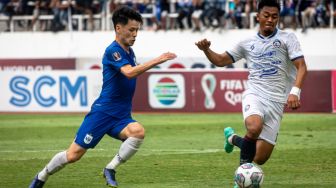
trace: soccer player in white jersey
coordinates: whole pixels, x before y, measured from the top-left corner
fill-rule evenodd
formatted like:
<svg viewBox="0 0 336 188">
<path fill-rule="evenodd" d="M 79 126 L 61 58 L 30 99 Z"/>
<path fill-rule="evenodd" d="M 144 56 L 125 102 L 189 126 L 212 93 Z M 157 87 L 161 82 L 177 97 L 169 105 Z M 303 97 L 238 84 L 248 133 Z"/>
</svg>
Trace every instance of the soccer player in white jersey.
<svg viewBox="0 0 336 188">
<path fill-rule="evenodd" d="M 248 81 L 248 89 L 243 93 L 242 108 L 245 125 L 247 131 L 245 137 L 240 137 L 234 133 L 234 130 L 230 127 L 224 128 L 225 143 L 224 148 L 227 153 L 231 153 L 234 146 L 240 147 L 240 164 L 254 162 L 260 165 L 264 164 L 270 157 L 275 145 L 283 113 L 285 107 L 295 110 L 301 106 L 300 101 L 300 94 L 303 83 L 307 73 L 306 63 L 298 41 L 296 37 L 293 33 L 282 31 L 277 28 L 279 16 L 280 7 L 276 0 L 261 0 L 258 5 L 257 19 L 260 25 L 258 34 L 240 42 L 232 49 L 220 54 L 215 52 L 210 49 L 211 42 L 206 39 L 201 40 L 195 43 L 198 48 L 203 51 L 206 56 L 214 65 L 222 67 L 235 62 L 245 57 L 247 63 L 249 72 Z"/>
</svg>

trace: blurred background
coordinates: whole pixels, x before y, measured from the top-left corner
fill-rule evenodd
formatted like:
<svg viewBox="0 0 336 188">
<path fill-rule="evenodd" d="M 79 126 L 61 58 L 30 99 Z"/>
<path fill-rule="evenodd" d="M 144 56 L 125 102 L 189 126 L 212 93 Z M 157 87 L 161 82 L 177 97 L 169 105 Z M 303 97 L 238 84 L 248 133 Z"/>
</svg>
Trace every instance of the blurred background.
<svg viewBox="0 0 336 188">
<path fill-rule="evenodd" d="M 126 5 L 138 10 L 144 18 L 144 23 L 133 48 L 137 57 L 137 63 L 142 63 L 167 51 L 176 53 L 178 58 L 160 65 L 138 78 L 138 85 L 133 108 L 135 112 L 240 112 L 242 92 L 246 89 L 247 71 L 244 60 L 237 62 L 231 66 L 220 68 L 212 66 L 201 51 L 193 44 L 197 41 L 206 38 L 212 42 L 212 49 L 217 52 L 225 52 L 239 41 L 258 32 L 258 24 L 256 20 L 256 0 L 58 0 L 0 0 L 0 112 L 87 112 L 100 91 L 102 82 L 101 69 L 101 59 L 105 49 L 115 38 L 113 26 L 111 19 L 113 12 L 118 6 Z M 336 112 L 336 63 L 335 0 L 280 0 L 281 8 L 279 28 L 295 33 L 299 40 L 306 59 L 309 73 L 302 92 L 302 107 L 298 112 Z"/>
</svg>

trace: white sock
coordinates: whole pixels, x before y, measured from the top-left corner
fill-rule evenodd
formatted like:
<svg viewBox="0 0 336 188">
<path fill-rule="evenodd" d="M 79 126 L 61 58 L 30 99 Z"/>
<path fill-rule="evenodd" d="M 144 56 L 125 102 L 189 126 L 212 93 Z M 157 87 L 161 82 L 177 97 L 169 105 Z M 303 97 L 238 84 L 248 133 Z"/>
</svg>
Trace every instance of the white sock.
<svg viewBox="0 0 336 188">
<path fill-rule="evenodd" d="M 121 145 L 119 151 L 112 160 L 106 167 L 108 169 L 115 169 L 121 164 L 125 162 L 131 158 L 138 150 L 143 142 L 143 139 L 141 139 L 133 137 L 130 137 L 124 141 Z"/>
<path fill-rule="evenodd" d="M 66 151 L 62 151 L 62 152 L 57 153 L 50 161 L 41 172 L 38 173 L 38 179 L 42 181 L 46 182 L 49 176 L 60 170 L 68 163 L 66 155 Z"/>
<path fill-rule="evenodd" d="M 235 136 L 237 134 L 233 134 L 228 138 L 228 142 L 232 145 L 233 145 L 232 140 L 234 135 Z"/>
</svg>

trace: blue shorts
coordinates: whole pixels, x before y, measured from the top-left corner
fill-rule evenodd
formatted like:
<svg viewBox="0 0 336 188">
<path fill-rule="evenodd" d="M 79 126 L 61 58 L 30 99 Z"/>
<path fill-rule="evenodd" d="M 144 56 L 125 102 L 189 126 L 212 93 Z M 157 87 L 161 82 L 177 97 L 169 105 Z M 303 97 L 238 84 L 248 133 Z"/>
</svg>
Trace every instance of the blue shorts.
<svg viewBox="0 0 336 188">
<path fill-rule="evenodd" d="M 120 140 L 119 136 L 120 132 L 130 123 L 135 122 L 137 122 L 130 117 L 129 117 L 121 119 L 119 118 L 113 117 L 109 115 L 102 112 L 96 111 L 92 112 L 89 112 L 85 117 L 81 125 L 76 134 L 75 143 L 86 149 L 95 147 L 103 137 L 106 133 L 107 134 L 112 137 Z"/>
</svg>

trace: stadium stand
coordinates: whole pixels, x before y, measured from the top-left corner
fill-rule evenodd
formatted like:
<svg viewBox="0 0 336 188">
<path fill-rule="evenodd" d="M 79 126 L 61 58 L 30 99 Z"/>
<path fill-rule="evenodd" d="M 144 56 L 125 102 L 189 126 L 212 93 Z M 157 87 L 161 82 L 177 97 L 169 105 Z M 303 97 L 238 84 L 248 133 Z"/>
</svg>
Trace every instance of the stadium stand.
<svg viewBox="0 0 336 188">
<path fill-rule="evenodd" d="M 152 30 L 185 29 L 193 29 L 195 32 L 212 28 L 235 29 L 254 28 L 256 24 L 256 8 L 257 0 L 92 0 L 88 1 L 78 0 L 0 0 L 0 31 L 8 31 L 12 32 L 21 31 L 59 31 L 66 30 L 70 31 L 75 30 L 81 31 L 88 30 L 112 30 L 111 16 L 116 7 L 123 5 L 132 6 L 142 14 L 145 19 L 144 29 Z M 327 27 L 333 28 L 335 20 L 335 0 L 309 0 L 305 1 L 295 0 L 280 0 L 282 9 L 280 26 L 281 28 L 290 27 L 295 28 L 300 27 L 304 33 L 308 28 Z M 87 8 L 83 8 L 83 1 Z M 183 26 L 187 23 L 188 27 Z"/>
</svg>

